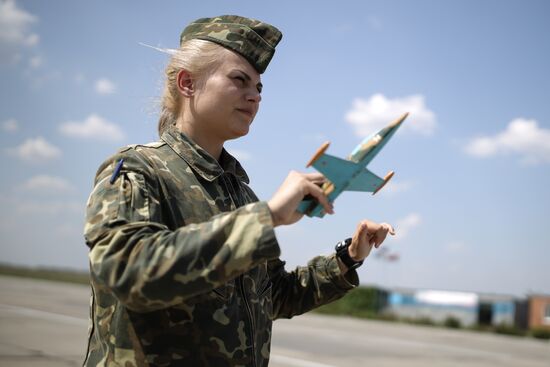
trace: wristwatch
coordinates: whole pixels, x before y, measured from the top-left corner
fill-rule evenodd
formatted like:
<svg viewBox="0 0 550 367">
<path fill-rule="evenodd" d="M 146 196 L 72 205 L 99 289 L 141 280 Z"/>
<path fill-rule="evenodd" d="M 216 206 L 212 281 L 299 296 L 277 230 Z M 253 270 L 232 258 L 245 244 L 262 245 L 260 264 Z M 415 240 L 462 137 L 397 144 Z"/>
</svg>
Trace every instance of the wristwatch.
<svg viewBox="0 0 550 367">
<path fill-rule="evenodd" d="M 351 237 L 337 243 L 335 247 L 336 252 L 336 256 L 344 263 L 349 270 L 355 269 L 362 265 L 364 261 L 356 261 L 351 258 L 349 254 L 348 249 L 352 241 Z"/>
</svg>

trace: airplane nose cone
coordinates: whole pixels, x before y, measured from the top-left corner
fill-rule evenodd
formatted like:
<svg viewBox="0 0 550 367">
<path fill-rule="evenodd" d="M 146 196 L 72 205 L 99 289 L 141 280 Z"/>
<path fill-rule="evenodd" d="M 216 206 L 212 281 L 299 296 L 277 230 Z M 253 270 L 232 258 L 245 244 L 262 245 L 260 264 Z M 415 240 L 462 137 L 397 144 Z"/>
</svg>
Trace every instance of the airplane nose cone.
<svg viewBox="0 0 550 367">
<path fill-rule="evenodd" d="M 410 113 L 406 112 L 398 118 L 392 122 L 379 132 L 379 135 L 384 139 L 392 135 L 400 126 Z"/>
<path fill-rule="evenodd" d="M 390 124 L 390 127 L 393 128 L 397 127 L 408 117 L 409 113 L 410 112 L 406 112 L 397 119 Z"/>
</svg>

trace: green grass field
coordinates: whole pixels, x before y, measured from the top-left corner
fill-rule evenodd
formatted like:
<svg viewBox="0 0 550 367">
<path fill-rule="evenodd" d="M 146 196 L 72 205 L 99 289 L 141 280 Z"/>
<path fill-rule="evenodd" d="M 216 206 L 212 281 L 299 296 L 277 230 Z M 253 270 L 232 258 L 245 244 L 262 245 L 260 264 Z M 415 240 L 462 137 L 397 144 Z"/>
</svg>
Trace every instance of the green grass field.
<svg viewBox="0 0 550 367">
<path fill-rule="evenodd" d="M 82 284 L 89 284 L 89 273 L 65 269 L 54 269 L 38 267 L 36 268 L 15 266 L 4 264 L 0 264 L 0 274 L 5 275 L 22 277 L 31 278 L 54 281 Z"/>
</svg>

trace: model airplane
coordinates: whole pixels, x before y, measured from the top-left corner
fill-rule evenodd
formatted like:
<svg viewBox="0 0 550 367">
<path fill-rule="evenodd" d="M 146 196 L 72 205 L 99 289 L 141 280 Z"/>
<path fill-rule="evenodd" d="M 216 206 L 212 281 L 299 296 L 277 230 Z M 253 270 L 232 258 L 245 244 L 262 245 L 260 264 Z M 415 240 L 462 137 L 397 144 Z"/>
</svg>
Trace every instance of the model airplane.
<svg viewBox="0 0 550 367">
<path fill-rule="evenodd" d="M 326 177 L 328 181 L 323 184 L 322 188 L 331 203 L 344 191 L 360 191 L 377 193 L 393 176 L 395 172 L 391 171 L 382 179 L 365 168 L 393 135 L 408 115 L 407 112 L 396 120 L 378 132 L 366 138 L 355 148 L 347 159 L 342 159 L 325 153 L 330 143 L 328 142 L 324 143 L 314 155 L 307 165 L 307 167 L 312 166 Z M 312 217 L 323 217 L 325 213 L 322 206 L 318 202 L 312 198 L 307 197 L 299 204 L 298 211 Z"/>
</svg>

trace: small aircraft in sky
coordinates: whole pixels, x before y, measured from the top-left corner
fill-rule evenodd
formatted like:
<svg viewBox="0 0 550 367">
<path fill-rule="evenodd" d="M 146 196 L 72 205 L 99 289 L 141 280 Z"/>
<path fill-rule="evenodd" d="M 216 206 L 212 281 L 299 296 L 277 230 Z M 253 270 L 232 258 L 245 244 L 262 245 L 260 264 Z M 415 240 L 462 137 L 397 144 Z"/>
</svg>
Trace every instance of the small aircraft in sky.
<svg viewBox="0 0 550 367">
<path fill-rule="evenodd" d="M 375 258 L 388 262 L 397 262 L 400 258 L 400 257 L 399 253 L 395 252 L 390 252 L 391 250 L 386 246 L 382 246 L 384 247 L 379 248 L 377 252 L 374 254 Z"/>
<path fill-rule="evenodd" d="M 321 146 L 308 163 L 306 167 L 312 166 L 326 177 L 328 181 L 323 184 L 322 188 L 331 203 L 344 191 L 358 191 L 371 192 L 375 194 L 386 185 L 389 180 L 393 177 L 394 172 L 390 171 L 383 179 L 371 172 L 366 167 L 370 162 L 384 146 L 397 130 L 409 114 L 405 113 L 386 127 L 364 139 L 351 153 L 346 160 L 325 153 L 330 143 L 326 142 Z M 312 217 L 323 217 L 325 213 L 322 206 L 312 197 L 307 196 L 299 205 L 298 211 Z"/>
</svg>

